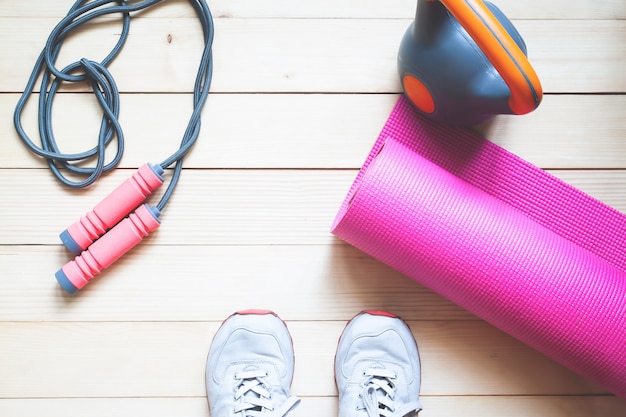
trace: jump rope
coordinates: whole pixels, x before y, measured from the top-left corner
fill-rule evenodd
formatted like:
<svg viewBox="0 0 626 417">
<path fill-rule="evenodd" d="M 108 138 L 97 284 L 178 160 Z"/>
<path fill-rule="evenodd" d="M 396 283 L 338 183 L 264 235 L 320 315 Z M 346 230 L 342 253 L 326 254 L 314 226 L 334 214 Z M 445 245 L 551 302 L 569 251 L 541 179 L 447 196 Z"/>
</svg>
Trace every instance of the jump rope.
<svg viewBox="0 0 626 417">
<path fill-rule="evenodd" d="M 112 75 L 107 68 L 121 51 L 129 34 L 132 12 L 138 12 L 164 0 L 147 0 L 136 2 L 121 0 L 78 0 L 52 31 L 34 66 L 32 73 L 15 109 L 14 122 L 18 135 L 30 151 L 46 160 L 53 175 L 63 184 L 72 188 L 84 188 L 94 183 L 103 174 L 115 168 L 121 160 L 124 149 L 124 136 L 118 118 L 120 111 L 119 91 Z M 205 0 L 189 0 L 202 24 L 204 46 L 193 91 L 193 110 L 178 150 L 158 164 L 147 163 L 96 205 L 91 211 L 60 234 L 61 242 L 75 255 L 74 259 L 63 266 L 55 275 L 61 287 L 69 293 L 74 293 L 136 245 L 146 236 L 159 227 L 161 213 L 171 198 L 182 172 L 183 160 L 198 138 L 201 122 L 201 112 L 209 93 L 212 76 L 212 45 L 214 34 L 212 15 Z M 61 151 L 52 129 L 52 106 L 56 94 L 64 83 L 85 83 L 90 86 L 103 112 L 97 145 L 86 151 L 68 154 Z M 122 32 L 115 46 L 101 62 L 83 58 L 59 70 L 55 64 L 65 39 L 82 25 L 98 17 L 120 13 L 122 20 Z M 22 127 L 22 113 L 41 75 L 38 109 L 38 127 L 40 144 L 35 143 Z M 165 182 L 165 169 L 172 167 L 169 183 L 157 204 L 151 206 L 144 201 Z M 116 154 L 107 163 L 106 148 L 116 144 Z"/>
</svg>

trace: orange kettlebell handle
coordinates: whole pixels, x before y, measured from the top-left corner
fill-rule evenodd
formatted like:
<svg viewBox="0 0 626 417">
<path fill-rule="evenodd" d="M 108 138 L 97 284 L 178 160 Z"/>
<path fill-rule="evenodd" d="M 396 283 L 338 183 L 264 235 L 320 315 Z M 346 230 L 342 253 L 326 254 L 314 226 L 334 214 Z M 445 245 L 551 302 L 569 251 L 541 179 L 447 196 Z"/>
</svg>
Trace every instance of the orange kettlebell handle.
<svg viewBox="0 0 626 417">
<path fill-rule="evenodd" d="M 439 0 L 465 29 L 498 71 L 510 90 L 509 106 L 512 112 L 519 115 L 531 112 L 539 105 L 542 99 L 542 87 L 538 77 L 525 55 L 506 30 L 492 13 L 485 5 L 482 0 Z"/>
</svg>

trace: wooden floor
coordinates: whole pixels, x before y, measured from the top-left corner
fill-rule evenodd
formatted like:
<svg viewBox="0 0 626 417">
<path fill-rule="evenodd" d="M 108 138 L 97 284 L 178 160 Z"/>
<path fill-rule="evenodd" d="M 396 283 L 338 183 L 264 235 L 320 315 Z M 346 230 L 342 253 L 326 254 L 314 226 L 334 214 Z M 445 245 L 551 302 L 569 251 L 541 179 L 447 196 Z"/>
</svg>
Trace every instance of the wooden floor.
<svg viewBox="0 0 626 417">
<path fill-rule="evenodd" d="M 203 368 L 212 337 L 222 320 L 238 308 L 274 309 L 290 326 L 296 351 L 296 372 L 291 391 L 303 399 L 293 417 L 334 416 L 338 411 L 332 364 L 338 337 L 348 319 L 364 308 L 388 309 L 407 319 L 421 348 L 423 417 L 466 416 L 618 417 L 626 415 L 626 403 L 332 236 L 328 231 L 347 190 L 400 94 L 395 61 L 400 38 L 413 18 L 416 0 L 374 1 L 352 0 L 217 0 L 209 2 L 215 18 L 213 90 L 203 114 L 201 137 L 187 160 L 179 188 L 164 212 L 160 229 L 76 296 L 65 295 L 53 275 L 70 258 L 57 236 L 142 163 L 162 161 L 177 148 L 193 104 L 191 93 L 201 46 L 200 26 L 186 0 L 167 1 L 134 20 L 127 46 L 111 68 L 122 92 L 121 121 L 128 145 L 120 167 L 88 190 L 70 191 L 56 183 L 43 161 L 26 152 L 11 123 L 13 109 L 49 33 L 71 6 L 71 1 L 0 1 L 0 277 L 0 417 L 84 416 L 208 416 Z M 619 0 L 575 1 L 567 0 L 496 0 L 522 34 L 547 95 L 535 113 L 519 117 L 501 116 L 480 129 L 488 138 L 626 214 L 626 2 Z M 84 150 L 93 145 L 100 120 L 93 97 L 76 90 L 58 96 L 54 112 L 55 133 L 66 151 Z M 59 60 L 67 64 L 84 56 L 100 60 L 117 40 L 120 24 L 105 22 L 69 40 Z M 36 137 L 36 107 L 30 105 L 25 124 Z"/>
</svg>

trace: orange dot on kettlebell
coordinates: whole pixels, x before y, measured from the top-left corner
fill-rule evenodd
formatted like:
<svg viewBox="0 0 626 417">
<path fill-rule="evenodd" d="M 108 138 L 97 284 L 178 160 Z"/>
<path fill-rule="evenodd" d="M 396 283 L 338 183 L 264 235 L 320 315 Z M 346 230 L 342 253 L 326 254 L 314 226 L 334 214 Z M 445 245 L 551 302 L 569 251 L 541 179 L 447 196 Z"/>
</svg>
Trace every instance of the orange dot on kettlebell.
<svg viewBox="0 0 626 417">
<path fill-rule="evenodd" d="M 433 112 L 435 108 L 434 100 L 429 90 L 424 83 L 414 76 L 410 75 L 405 75 L 402 82 L 405 90 L 409 98 L 415 105 L 419 109 L 424 112 L 429 114 Z"/>
</svg>

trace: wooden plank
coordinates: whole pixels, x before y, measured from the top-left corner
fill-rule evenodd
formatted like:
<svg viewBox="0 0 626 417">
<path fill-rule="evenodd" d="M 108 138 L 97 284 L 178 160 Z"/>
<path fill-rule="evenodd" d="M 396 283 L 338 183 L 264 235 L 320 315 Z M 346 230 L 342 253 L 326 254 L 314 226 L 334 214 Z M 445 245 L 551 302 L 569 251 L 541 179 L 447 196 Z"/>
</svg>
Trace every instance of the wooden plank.
<svg viewBox="0 0 626 417">
<path fill-rule="evenodd" d="M 593 93 L 626 92 L 626 75 L 623 70 L 626 63 L 626 43 L 615 40 L 626 38 L 626 21 L 524 21 L 517 26 L 528 48 L 528 56 L 541 81 L 544 92 L 578 92 Z M 606 30 L 596 38 L 587 36 L 589 32 L 595 31 L 596 24 L 605 26 Z M 616 54 L 611 59 L 606 52 Z"/>
<path fill-rule="evenodd" d="M 626 4 L 620 0 L 601 0 L 594 4 L 585 4 L 585 2 L 580 0 L 571 1 L 563 0 L 559 0 L 547 2 L 540 0 L 530 0 L 522 2 L 514 0 L 494 0 L 493 3 L 504 12 L 509 19 L 538 19 L 555 20 L 578 19 L 582 20 L 589 19 L 624 19 L 626 16 Z"/>
<path fill-rule="evenodd" d="M 399 94 L 301 94 L 216 94 L 211 96 L 204 110 L 200 138 L 184 162 L 186 168 L 359 168 L 363 162 L 398 98 Z M 476 129 L 488 139 L 532 163 L 543 168 L 626 168 L 626 119 L 622 116 L 626 104 L 626 95 L 547 95 L 537 111 L 523 116 L 499 116 Z M 121 98 L 121 121 L 125 136 L 125 152 L 120 167 L 135 168 L 148 161 L 157 163 L 173 153 L 180 141 L 191 113 L 191 94 L 124 94 Z M 96 144 L 101 115 L 89 94 L 63 94 L 55 100 L 53 127 L 58 144 L 64 152 L 82 152 Z M 43 161 L 32 155 L 18 137 L 12 123 L 0 125 L 0 164 L 0 168 L 40 168 L 45 166 Z M 23 116 L 23 126 L 34 142 L 39 142 L 36 105 L 38 97 L 34 95 Z M 16 94 L 0 94 L 0 114 L 12 114 L 18 98 Z M 113 145 L 109 150 L 111 156 L 117 149 Z"/>
<path fill-rule="evenodd" d="M 500 417 L 504 415 L 512 417 L 556 416 L 581 417 L 597 416 L 608 417 L 622 417 L 626 412 L 626 402 L 612 396 L 593 396 L 580 397 L 560 396 L 487 396 L 473 397 L 451 396 L 421 396 L 420 399 L 425 409 L 419 413 L 420 417 L 449 417 L 463 410 L 463 417 Z M 170 417 L 174 415 L 182 417 L 210 417 L 206 398 L 192 397 L 179 398 L 89 398 L 21 399 L 0 399 L 0 414 L 9 416 L 32 417 L 82 417 L 86 415 L 93 417 L 108 417 L 113 413 L 118 417 L 135 417 L 139 415 L 149 415 L 155 417 Z M 337 415 L 337 398 L 333 396 L 327 397 L 302 397 L 300 406 L 290 413 L 289 417 L 315 417 Z"/>
<path fill-rule="evenodd" d="M 385 4 L 375 0 L 320 0 L 316 2 L 285 0 L 272 0 L 266 1 L 261 4 L 247 2 L 243 0 L 212 0 L 207 2 L 215 19 L 228 18 L 399 18 L 411 16 L 415 11 L 415 0 L 398 0 Z M 60 19 L 66 15 L 73 2 L 68 1 L 47 2 L 36 7 L 14 0 L 4 0 L 0 5 L 0 17 L 50 17 Z M 187 0 L 168 0 L 150 8 L 141 14 L 141 18 L 162 18 L 167 17 L 184 18 L 195 17 L 194 11 Z M 597 16 L 605 15 L 612 19 L 616 11 L 608 4 L 606 0 L 602 0 L 597 8 L 587 8 L 596 11 Z"/>
<path fill-rule="evenodd" d="M 557 95 L 544 96 L 544 100 L 538 109 L 531 113 L 520 117 L 499 116 L 475 129 L 485 137 L 502 147 L 539 167 L 562 169 L 618 168 L 623 166 L 619 160 L 626 161 L 626 143 L 622 138 L 626 137 L 626 121 L 621 113 L 626 106 L 626 95 Z"/>
<path fill-rule="evenodd" d="M 320 94 L 215 94 L 210 96 L 203 113 L 202 128 L 198 141 L 185 160 L 185 168 L 357 168 L 362 164 L 399 95 Z M 148 161 L 158 162 L 164 160 L 178 148 L 192 110 L 192 94 L 124 94 L 121 98 L 120 122 L 123 126 L 126 146 L 121 167 L 137 167 Z M 62 94 L 55 100 L 53 127 L 58 144 L 64 152 L 82 152 L 96 144 L 101 117 L 91 95 L 79 94 Z M 0 134 L 7 139 L 0 142 L 0 167 L 42 167 L 42 161 L 32 156 L 17 135 L 12 123 L 0 124 Z M 23 116 L 24 127 L 33 140 L 39 142 L 36 107 L 38 96 L 33 97 Z M 0 113 L 9 115 L 13 113 L 18 96 L 14 94 L 0 95 Z M 607 102 L 605 114 L 611 114 L 612 105 Z M 113 153 L 117 150 L 113 145 L 109 151 Z"/>
<path fill-rule="evenodd" d="M 420 417 L 447 417 L 461 414 L 465 417 L 475 417 L 488 416 L 499 417 L 503 416 L 518 417 L 553 416 L 584 417 L 592 416 L 621 417 L 626 411 L 626 402 L 613 396 L 604 397 L 600 396 L 568 397 L 551 396 L 537 397 L 533 396 L 461 397 L 425 397 L 421 399 L 425 409 L 420 413 Z"/>
<path fill-rule="evenodd" d="M 169 417 L 173 416 L 186 417 L 210 417 L 208 406 L 206 398 L 190 397 L 182 398 L 64 398 L 0 399 L 0 413 L 5 416 L 36 417 L 46 416 L 51 417 L 81 417 L 87 415 L 94 417 L 109 417 L 113 414 L 117 417 L 135 417 L 139 415 L 149 415 L 153 417 Z M 311 403 L 318 403 L 323 407 L 331 407 L 337 402 L 320 400 L 311 398 Z"/>
<path fill-rule="evenodd" d="M 396 71 L 399 43 L 411 19 L 220 19 L 216 24 L 216 39 L 214 47 L 215 66 L 212 92 L 343 92 L 400 93 L 400 85 Z M 530 59 L 541 79 L 545 92 L 568 93 L 618 93 L 626 91 L 626 78 L 623 73 L 626 56 L 626 44 L 614 40 L 623 39 L 626 31 L 626 20 L 549 21 L 539 20 L 521 20 L 517 26 L 528 47 Z M 109 66 L 122 92 L 190 92 L 196 75 L 201 49 L 200 27 L 196 19 L 175 19 L 145 19 L 135 25 L 122 54 Z M 0 92 L 21 92 L 54 23 L 50 18 L 28 19 L 0 18 L 0 36 L 9 40 L 15 32 L 25 33 L 10 44 L 0 65 Z M 91 30 L 82 30 L 81 35 L 67 41 L 59 57 L 57 65 L 61 67 L 84 57 L 100 61 L 118 39 L 119 24 L 102 24 Z"/>
<path fill-rule="evenodd" d="M 162 225 L 154 234 L 145 239 L 144 244 L 175 245 L 290 244 L 326 244 L 336 242 L 329 230 L 350 185 L 356 176 L 356 172 L 348 170 L 277 170 L 185 170 L 175 195 L 161 217 Z M 103 179 L 91 189 L 80 191 L 64 189 L 54 181 L 46 170 L 12 170 L 0 170 L 0 181 L 3 185 L 3 197 L 0 201 L 0 244 L 10 245 L 29 244 L 59 244 L 58 234 L 82 216 L 107 194 L 130 175 L 130 171 L 120 169 Z M 552 172 L 565 181 L 626 214 L 626 195 L 623 190 L 626 174 L 624 170 L 561 170 Z"/>
<path fill-rule="evenodd" d="M 2 398 L 105 397 L 200 397 L 205 395 L 205 363 L 212 336 L 221 322 L 75 322 L 71 323 L 45 322 L 14 323 L 1 322 L 0 332 L 3 336 L 0 342 L 0 394 Z M 427 395 L 564 395 L 605 394 L 605 391 L 503 333 L 481 321 L 455 322 L 409 321 L 410 326 L 418 342 L 422 364 L 422 394 Z M 305 396 L 336 396 L 333 365 L 337 340 L 350 316 L 343 321 L 322 322 L 316 321 L 288 321 L 296 355 L 296 370 L 293 383 L 293 394 Z"/>
<path fill-rule="evenodd" d="M 189 170 L 183 176 L 175 195 L 161 217 L 163 224 L 146 242 L 182 245 L 196 244 L 209 241 L 214 244 L 220 241 L 226 244 L 261 244 L 267 241 L 276 244 L 330 243 L 333 239 L 329 232 L 332 221 L 355 173 L 347 171 L 201 171 Z M 4 191 L 4 198 L 0 200 L 0 241 L 5 244 L 15 240 L 19 244 L 57 244 L 59 233 L 82 216 L 105 195 L 130 175 L 129 171 L 119 170 L 106 178 L 86 193 L 64 189 L 52 180 L 44 170 L 0 170 L 0 182 L 7 182 Z M 25 189 L 33 191 L 24 196 Z M 149 203 L 155 204 L 158 199 Z"/>
<path fill-rule="evenodd" d="M 68 296 L 57 284 L 53 274 L 72 258 L 60 246 L 0 246 L 0 263 L 6 280 L 0 293 L 0 321 L 69 321 L 76 320 L 115 321 L 196 321 L 219 320 L 235 310 L 247 309 L 263 300 L 271 300 L 271 308 L 281 312 L 281 317 L 288 320 L 339 320 L 364 309 L 392 309 L 407 320 L 478 320 L 473 315 L 349 245 L 341 244 L 329 246 L 296 245 L 292 246 L 140 246 L 87 286 L 77 296 Z"/>
<path fill-rule="evenodd" d="M 382 2 L 374 0 L 319 0 L 314 2 L 287 0 L 269 0 L 262 3 L 243 0 L 215 0 L 208 2 L 215 18 L 406 18 L 414 15 L 416 0 L 397 0 L 390 2 Z M 555 0 L 549 2 L 538 0 L 530 0 L 523 2 L 512 0 L 498 0 L 493 2 L 511 19 L 626 19 L 626 7 L 621 0 L 599 0 L 592 2 L 581 1 Z M 16 0 L 4 0 L 0 5 L 0 16 L 15 17 L 55 17 L 61 19 L 66 13 L 73 2 L 45 2 L 35 7 L 33 3 Z M 168 0 L 141 17 L 193 17 L 193 12 L 187 0 Z"/>
</svg>

